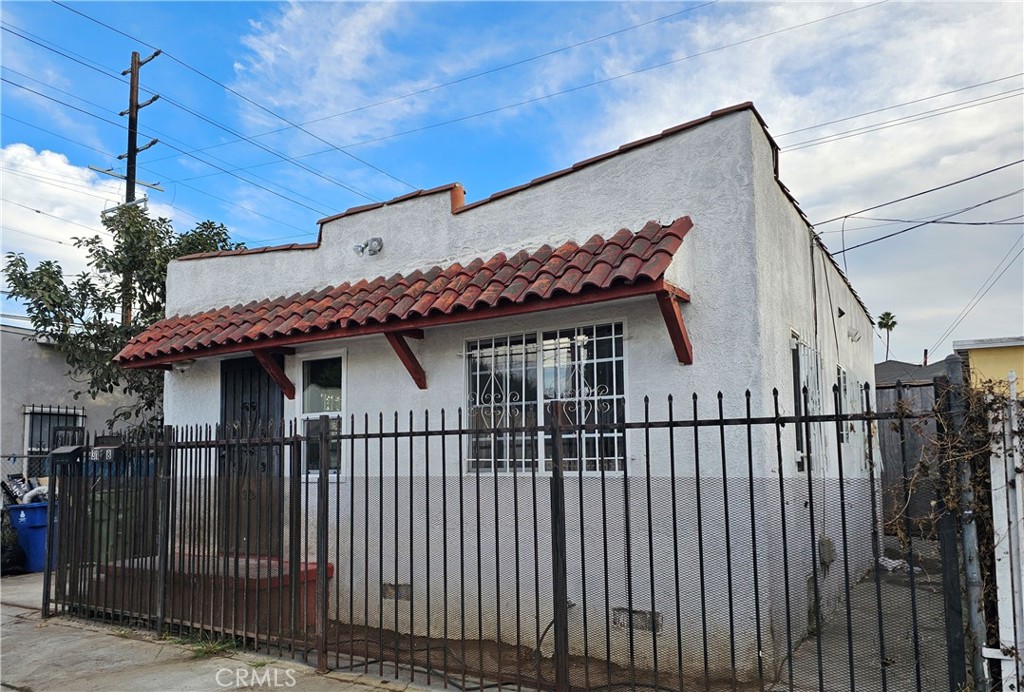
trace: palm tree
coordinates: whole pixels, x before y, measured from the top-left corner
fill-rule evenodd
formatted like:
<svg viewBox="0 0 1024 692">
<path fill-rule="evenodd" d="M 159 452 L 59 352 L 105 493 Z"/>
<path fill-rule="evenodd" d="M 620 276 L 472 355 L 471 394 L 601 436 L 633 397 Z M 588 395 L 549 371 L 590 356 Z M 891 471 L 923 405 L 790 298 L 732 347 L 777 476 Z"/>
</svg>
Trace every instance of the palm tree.
<svg viewBox="0 0 1024 692">
<path fill-rule="evenodd" d="M 889 361 L 889 343 L 892 330 L 897 326 L 897 322 L 893 313 L 885 310 L 878 318 L 877 326 L 886 332 L 886 355 L 885 359 Z"/>
</svg>

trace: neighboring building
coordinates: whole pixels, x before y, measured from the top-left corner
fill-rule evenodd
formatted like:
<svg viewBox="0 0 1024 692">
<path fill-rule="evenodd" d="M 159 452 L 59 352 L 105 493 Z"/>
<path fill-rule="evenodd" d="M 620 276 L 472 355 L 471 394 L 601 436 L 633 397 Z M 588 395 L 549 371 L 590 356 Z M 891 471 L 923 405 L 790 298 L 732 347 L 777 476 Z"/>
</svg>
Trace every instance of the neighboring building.
<svg viewBox="0 0 1024 692">
<path fill-rule="evenodd" d="M 742 103 L 467 205 L 458 183 L 352 209 L 322 220 L 317 243 L 182 257 L 168 265 L 167 318 L 132 341 L 117 357 L 124 367 L 165 367 L 165 420 L 172 425 L 227 423 L 243 417 L 300 420 L 312 433 L 322 412 L 339 416 L 341 426 L 353 415 L 463 408 L 474 426 L 498 420 L 538 421 L 547 401 L 605 401 L 610 422 L 642 420 L 645 394 L 655 414 L 664 416 L 666 396 L 699 393 L 710 402 L 723 391 L 728 414 L 742 415 L 744 390 L 750 390 L 754 415 L 771 414 L 775 387 L 786 414 L 795 412 L 800 387 L 808 387 L 811 410 L 832 410 L 832 383 L 841 382 L 844 410 L 860 410 L 861 386 L 874 381 L 869 314 L 778 178 L 778 149 L 753 105 Z M 776 665 L 785 651 L 782 565 L 777 496 L 759 503 L 764 528 L 776 543 L 764 549 L 768 654 Z M 814 477 L 836 478 L 838 446 L 842 445 L 846 478 L 867 478 L 863 433 L 813 425 Z M 787 504 L 793 526 L 808 527 L 804 453 L 810 442 L 786 429 L 783 473 L 794 480 Z M 793 613 L 807 603 L 812 568 L 810 538 L 790 532 L 790 549 Z M 850 518 L 851 573 L 870 569 L 870 514 L 858 513 Z M 757 477 L 776 478 L 776 435 L 757 431 L 751 447 Z M 739 596 L 741 666 L 755 666 L 752 598 Z M 622 433 L 609 449 L 617 472 L 642 461 L 642 439 Z M 465 469 L 509 470 L 512 461 L 468 448 Z M 665 441 L 651 450 L 654 474 L 669 475 Z M 726 613 L 718 607 L 711 636 L 729 636 Z M 840 593 L 840 569 L 823 577 L 826 595 Z M 820 529 L 839 537 L 839 512 L 829 512 Z M 732 472 L 746 477 L 746 454 L 728 460 Z M 571 384 L 559 378 L 559 370 L 592 373 Z M 867 484 L 850 486 L 859 501 L 867 506 Z M 332 462 L 344 474 L 355 472 L 341 455 Z M 708 602 L 724 604 L 725 595 L 711 593 Z M 381 471 L 392 475 L 396 468 L 386 459 Z"/>
<path fill-rule="evenodd" d="M 903 400 L 902 409 L 927 416 L 906 426 L 902 438 L 898 425 L 877 425 L 877 439 L 882 461 L 881 482 L 884 525 L 890 534 L 903 527 L 893 521 L 905 511 L 910 518 L 914 527 L 926 536 L 934 534 L 934 504 L 936 495 L 935 472 L 929 472 L 930 466 L 918 474 L 919 466 L 932 464 L 936 458 L 935 442 L 937 433 L 935 419 L 927 414 L 933 413 L 935 402 L 934 378 L 946 375 L 947 362 L 940 359 L 925 366 L 894 360 L 885 361 L 875 365 L 875 384 L 874 401 L 875 411 L 892 414 Z M 908 485 L 904 484 L 905 471 L 915 481 Z M 905 495 L 909 486 L 911 495 L 908 501 Z"/>
<path fill-rule="evenodd" d="M 1005 382 L 1011 370 L 1015 371 L 1019 379 L 1024 375 L 1024 336 L 953 341 L 953 350 L 963 358 L 966 371 L 969 375 L 971 384 L 978 384 L 988 380 Z"/>
<path fill-rule="evenodd" d="M 927 384 L 932 383 L 934 378 L 945 374 L 945 364 L 943 360 L 939 360 L 927 365 L 919 365 L 901 361 L 890 360 L 875 364 L 874 372 L 876 389 L 885 386 L 894 386 L 898 381 L 908 385 Z"/>
<path fill-rule="evenodd" d="M 0 452 L 3 456 L 2 475 L 22 472 L 23 460 L 31 459 L 30 475 L 40 475 L 43 470 L 42 462 L 56 440 L 63 434 L 103 429 L 122 399 L 115 395 L 103 395 L 94 400 L 84 397 L 75 400 L 73 389 L 76 385 L 69 377 L 66 361 L 54 347 L 38 340 L 33 329 L 3 323 L 0 327 L 0 388 L 2 392 L 2 408 L 0 412 Z"/>
</svg>

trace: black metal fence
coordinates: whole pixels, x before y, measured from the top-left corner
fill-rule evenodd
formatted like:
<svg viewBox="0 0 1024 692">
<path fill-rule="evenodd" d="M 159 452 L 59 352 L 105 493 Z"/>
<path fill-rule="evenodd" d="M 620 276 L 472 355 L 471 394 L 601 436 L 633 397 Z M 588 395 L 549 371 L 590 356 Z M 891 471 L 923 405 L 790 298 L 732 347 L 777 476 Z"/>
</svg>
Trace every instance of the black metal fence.
<svg viewBox="0 0 1024 692">
<path fill-rule="evenodd" d="M 85 409 L 64 406 L 38 405 L 28 405 L 23 407 L 22 414 L 24 418 L 24 439 L 23 454 L 8 454 L 3 458 L 6 463 L 5 474 L 19 473 L 26 478 L 49 477 L 48 455 L 50 451 L 65 445 L 83 444 L 85 435 Z"/>
<path fill-rule="evenodd" d="M 80 456 L 55 463 L 45 610 L 238 639 L 239 644 L 310 661 L 319 668 L 353 668 L 458 689 L 513 686 L 517 689 L 662 688 L 672 690 L 956 690 L 965 680 L 955 535 L 944 543 L 908 531 L 897 540 L 883 536 L 877 426 L 891 426 L 905 440 L 912 417 L 872 412 L 870 391 L 863 391 L 864 409 L 848 412 L 836 386 L 830 412 L 785 416 L 777 393 L 760 402 L 751 395 L 645 403 L 639 421 L 607 422 L 599 406 L 583 409 L 560 401 L 548 405 L 543 426 L 432 412 L 352 417 L 337 424 L 169 428 L 131 440 L 118 449 L 87 444 Z M 904 470 L 915 466 L 902 444 Z"/>
</svg>

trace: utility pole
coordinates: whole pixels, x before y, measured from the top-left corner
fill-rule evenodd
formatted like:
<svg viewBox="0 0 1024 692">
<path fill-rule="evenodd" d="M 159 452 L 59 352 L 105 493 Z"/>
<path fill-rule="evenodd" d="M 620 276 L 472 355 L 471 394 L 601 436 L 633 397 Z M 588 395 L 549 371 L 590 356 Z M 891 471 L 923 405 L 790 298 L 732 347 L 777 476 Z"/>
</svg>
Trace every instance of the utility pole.
<svg viewBox="0 0 1024 692">
<path fill-rule="evenodd" d="M 128 115 L 128 141 L 127 152 L 117 158 L 127 159 L 125 204 L 135 201 L 136 171 L 137 154 L 155 145 L 159 140 L 154 139 L 140 149 L 138 145 L 138 114 L 140 110 L 156 101 L 160 95 L 155 95 L 145 102 L 140 104 L 138 98 L 140 68 L 160 54 L 162 50 L 158 50 L 142 61 L 138 52 L 132 52 L 130 69 L 122 71 L 122 75 L 130 75 L 130 84 L 129 107 L 126 111 L 121 111 L 120 116 Z"/>
<path fill-rule="evenodd" d="M 92 170 L 121 179 L 126 180 L 125 203 L 108 211 L 113 211 L 123 206 L 136 204 L 135 192 L 136 184 L 159 190 L 158 184 L 151 184 L 138 181 L 136 177 L 137 163 L 137 155 L 158 143 L 158 139 L 153 139 L 143 147 L 138 147 L 138 117 L 139 111 L 159 99 L 159 94 L 142 103 L 138 101 L 140 68 L 162 53 L 159 49 L 145 59 L 141 59 L 139 52 L 132 51 L 130 67 L 121 74 L 130 76 L 129 108 L 118 115 L 123 116 L 128 115 L 128 140 L 126 153 L 119 155 L 118 160 L 127 160 L 125 176 L 115 173 L 110 169 L 103 170 L 90 166 Z M 122 304 L 121 319 L 122 327 L 127 327 L 131 324 L 134 295 L 134 283 L 131 269 L 126 269 L 122 276 Z"/>
</svg>

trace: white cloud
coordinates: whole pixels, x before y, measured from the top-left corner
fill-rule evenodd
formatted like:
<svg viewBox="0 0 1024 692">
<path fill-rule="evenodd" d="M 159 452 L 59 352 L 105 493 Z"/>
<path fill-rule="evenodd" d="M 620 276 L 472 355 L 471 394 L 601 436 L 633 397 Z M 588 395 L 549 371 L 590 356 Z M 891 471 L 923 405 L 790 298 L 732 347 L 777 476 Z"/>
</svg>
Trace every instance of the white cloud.
<svg viewBox="0 0 1024 692">
<path fill-rule="evenodd" d="M 252 99 L 292 119 L 307 122 L 360 107 L 369 102 L 404 93 L 424 86 L 405 77 L 411 58 L 387 47 L 388 35 L 402 28 L 402 18 L 412 10 L 399 4 L 387 3 L 356 5 L 345 3 L 291 3 L 269 12 L 263 21 L 251 22 L 252 33 L 240 38 L 248 52 L 236 64 L 236 87 Z M 342 143 L 390 133 L 390 124 L 417 108 L 415 99 L 407 99 L 383 108 L 324 121 L 308 128 L 323 136 Z M 249 108 L 244 112 L 254 130 L 262 131 L 280 127 L 281 121 L 260 110 Z M 305 145 L 322 148 L 324 144 L 306 138 Z M 291 142 L 298 140 L 292 132 Z"/>
<path fill-rule="evenodd" d="M 66 276 L 72 276 L 88 269 L 85 253 L 74 246 L 74 238 L 98 235 L 102 238 L 109 238 L 100 220 L 101 212 L 123 201 L 123 183 L 85 168 L 71 164 L 65 155 L 47 150 L 37 151 L 24 143 L 12 143 L 0 149 L 0 185 L 3 191 L 0 213 L 2 220 L 2 250 L 4 255 L 11 252 L 24 254 L 31 267 L 43 260 L 54 260 L 60 264 Z M 150 216 L 172 218 L 184 212 L 159 203 L 150 203 Z M 23 308 L 4 298 L 3 312 L 23 314 Z"/>
<path fill-rule="evenodd" d="M 583 158 L 734 103 L 753 100 L 782 145 L 781 175 L 812 220 L 822 220 L 942 184 L 1021 158 L 1024 129 L 1021 96 L 827 144 L 786 152 L 784 148 L 807 140 L 1021 87 L 1021 77 L 791 136 L 777 136 L 784 132 L 1024 72 L 1022 5 L 1018 3 L 894 3 L 870 8 L 614 82 L 600 92 L 599 107 L 589 120 L 573 120 L 565 141 L 575 141 L 575 158 Z M 893 349 L 900 358 L 916 361 L 960 311 L 1021 232 L 1021 227 L 928 227 L 849 253 L 848 262 L 852 281 L 872 312 L 894 311 L 900 323 L 893 335 Z M 647 38 L 643 51 L 624 43 L 604 56 L 603 68 L 610 76 L 692 54 L 852 8 L 850 5 L 789 4 L 726 5 L 723 12 L 682 18 Z M 1020 258 L 958 329 L 953 338 L 997 336 L 1024 332 L 1023 264 Z M 873 213 L 883 217 L 912 218 L 961 208 L 1022 187 L 1021 166 L 970 184 Z M 1022 214 L 1021 195 L 956 219 L 989 220 Z M 847 245 L 876 236 L 895 228 L 848 233 Z M 833 250 L 841 245 L 837 233 L 824 236 Z M 949 338 L 939 350 L 949 351 Z"/>
<path fill-rule="evenodd" d="M 73 238 L 94 235 L 103 231 L 99 215 L 103 209 L 117 204 L 122 195 L 120 184 L 112 179 L 105 179 L 90 170 L 72 165 L 64 155 L 49 151 L 37 151 L 25 144 L 15 143 L 0 149 L 0 159 L 3 193 L 2 211 L 4 232 L 3 252 L 20 252 L 33 259 L 53 259 L 59 262 L 67 273 L 76 274 L 85 268 L 85 262 L 81 252 L 73 246 Z"/>
</svg>

